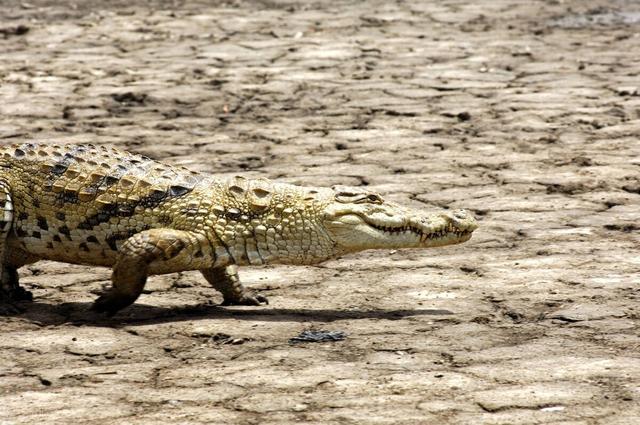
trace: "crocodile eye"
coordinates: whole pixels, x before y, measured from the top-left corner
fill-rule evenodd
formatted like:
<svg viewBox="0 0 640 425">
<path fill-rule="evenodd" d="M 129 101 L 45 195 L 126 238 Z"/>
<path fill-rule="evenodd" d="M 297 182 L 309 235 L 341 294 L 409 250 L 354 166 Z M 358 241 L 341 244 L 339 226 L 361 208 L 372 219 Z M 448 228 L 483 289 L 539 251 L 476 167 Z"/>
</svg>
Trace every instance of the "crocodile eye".
<svg viewBox="0 0 640 425">
<path fill-rule="evenodd" d="M 364 192 L 360 192 L 356 190 L 350 190 L 348 191 L 344 189 L 336 193 L 335 198 L 338 202 L 347 203 L 357 203 L 355 204 L 368 203 L 381 204 L 384 202 L 381 196 L 377 194 L 373 193 Z"/>
<path fill-rule="evenodd" d="M 369 194 L 367 197 L 368 202 L 369 202 L 377 204 L 382 204 L 383 202 L 383 200 L 381 196 L 377 194 Z"/>
<path fill-rule="evenodd" d="M 373 193 L 360 187 L 352 187 L 336 185 L 337 186 L 331 186 L 335 193 L 335 201 L 343 203 L 352 203 L 359 204 L 363 203 L 370 204 L 383 204 L 384 202 L 381 196 L 376 193 Z"/>
</svg>

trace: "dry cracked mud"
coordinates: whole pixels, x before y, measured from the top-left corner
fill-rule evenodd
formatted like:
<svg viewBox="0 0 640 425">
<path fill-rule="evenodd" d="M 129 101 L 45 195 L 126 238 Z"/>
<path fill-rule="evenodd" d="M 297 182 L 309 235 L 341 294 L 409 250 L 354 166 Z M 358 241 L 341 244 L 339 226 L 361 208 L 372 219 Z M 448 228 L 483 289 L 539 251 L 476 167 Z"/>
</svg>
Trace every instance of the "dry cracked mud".
<svg viewBox="0 0 640 425">
<path fill-rule="evenodd" d="M 0 144 L 28 140 L 59 140 L 108 144 L 218 175 L 242 173 L 310 185 L 366 185 L 397 201 L 430 209 L 465 207 L 475 212 L 482 226 L 468 244 L 429 251 L 369 252 L 332 261 L 319 267 L 270 267 L 241 269 L 245 283 L 271 297 L 265 307 L 219 307 L 220 296 L 193 273 L 154 277 L 139 302 L 111 320 L 97 319 L 85 311 L 110 274 L 106 269 L 42 262 L 21 270 L 22 282 L 37 295 L 23 314 L 0 318 L 0 423 L 180 424 L 498 424 L 640 424 L 640 255 L 640 5 L 632 0 L 362 1 L 112 1 L 0 1 Z M 344 341 L 290 345 L 289 339 L 309 329 L 347 333 Z"/>
</svg>

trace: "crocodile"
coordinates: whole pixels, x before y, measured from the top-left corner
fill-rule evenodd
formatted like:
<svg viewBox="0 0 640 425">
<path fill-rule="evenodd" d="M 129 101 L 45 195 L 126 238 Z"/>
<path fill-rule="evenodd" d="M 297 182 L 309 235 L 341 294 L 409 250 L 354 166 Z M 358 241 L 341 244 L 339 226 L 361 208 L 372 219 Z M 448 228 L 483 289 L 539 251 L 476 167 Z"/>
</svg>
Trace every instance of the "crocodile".
<svg viewBox="0 0 640 425">
<path fill-rule="evenodd" d="M 130 305 L 139 297 L 149 275 L 198 270 L 211 285 L 222 294 L 224 305 L 260 305 L 268 302 L 265 296 L 246 290 L 238 278 L 237 266 L 269 264 L 312 265 L 346 254 L 371 249 L 424 248 L 455 244 L 469 240 L 478 222 L 465 210 L 443 211 L 429 214 L 386 200 L 379 194 L 362 187 L 303 187 L 261 178 L 250 179 L 240 176 L 221 178 L 162 163 L 144 156 L 101 145 L 24 143 L 0 147 L 0 302 L 21 310 L 20 301 L 32 300 L 32 294 L 19 285 L 17 269 L 41 259 L 86 265 L 112 267 L 111 285 L 94 302 L 91 309 L 111 315 Z"/>
</svg>

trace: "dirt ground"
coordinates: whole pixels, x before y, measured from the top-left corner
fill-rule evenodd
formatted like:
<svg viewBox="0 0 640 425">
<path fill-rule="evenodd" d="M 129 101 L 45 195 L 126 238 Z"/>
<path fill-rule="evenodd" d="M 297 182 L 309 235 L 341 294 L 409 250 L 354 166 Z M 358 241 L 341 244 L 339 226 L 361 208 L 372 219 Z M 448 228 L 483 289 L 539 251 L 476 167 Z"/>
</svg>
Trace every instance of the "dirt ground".
<svg viewBox="0 0 640 425">
<path fill-rule="evenodd" d="M 21 270 L 22 281 L 37 297 L 22 315 L 0 318 L 0 424 L 193 424 L 640 424 L 640 255 L 640 4 L 631 0 L 465 1 L 179 1 L 0 1 L 0 144 L 36 139 L 108 144 L 218 175 L 241 173 L 310 185 L 366 185 L 393 200 L 428 209 L 468 207 L 482 225 L 468 244 L 435 250 L 361 253 L 314 267 L 242 268 L 244 282 L 271 298 L 265 307 L 219 307 L 221 297 L 195 273 L 153 277 L 140 301 L 111 320 L 97 319 L 86 310 L 109 277 L 109 270 L 43 262 Z M 290 345 L 289 339 L 308 329 L 347 332 L 344 342 Z"/>
</svg>

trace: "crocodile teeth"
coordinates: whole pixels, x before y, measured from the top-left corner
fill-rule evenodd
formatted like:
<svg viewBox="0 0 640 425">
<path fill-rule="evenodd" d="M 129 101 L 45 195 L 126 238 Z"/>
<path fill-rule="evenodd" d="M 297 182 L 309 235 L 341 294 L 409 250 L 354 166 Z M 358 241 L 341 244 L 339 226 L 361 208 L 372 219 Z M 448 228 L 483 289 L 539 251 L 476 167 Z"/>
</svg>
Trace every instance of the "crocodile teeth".
<svg viewBox="0 0 640 425">
<path fill-rule="evenodd" d="M 370 224 L 374 228 L 387 234 L 393 235 L 413 233 L 420 237 L 420 242 L 424 243 L 428 240 L 440 239 L 448 236 L 459 238 L 469 233 L 467 230 L 460 230 L 449 224 L 447 227 L 443 228 L 438 231 L 429 233 L 424 233 L 422 230 L 414 228 L 411 226 L 393 227 Z"/>
</svg>

